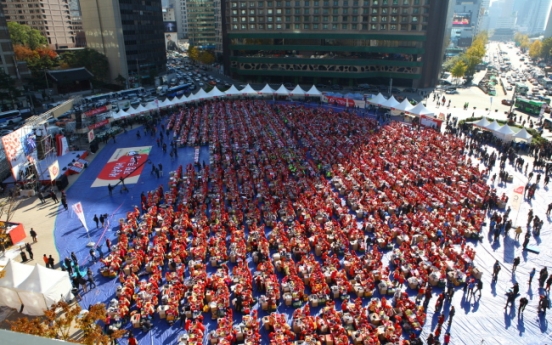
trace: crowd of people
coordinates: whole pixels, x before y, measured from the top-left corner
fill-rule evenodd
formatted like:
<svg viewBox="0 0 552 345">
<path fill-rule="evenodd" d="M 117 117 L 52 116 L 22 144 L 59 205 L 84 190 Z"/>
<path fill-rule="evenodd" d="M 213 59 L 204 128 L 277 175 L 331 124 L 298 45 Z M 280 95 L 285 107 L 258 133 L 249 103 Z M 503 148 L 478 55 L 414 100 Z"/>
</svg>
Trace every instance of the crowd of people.
<svg viewBox="0 0 552 345">
<path fill-rule="evenodd" d="M 432 344 L 447 343 L 454 334 L 451 327 L 454 310 L 452 296 L 457 287 L 465 285 L 468 297 L 481 289 L 481 270 L 474 266 L 475 250 L 470 241 L 479 241 L 488 208 L 497 207 L 501 199 L 485 182 L 488 172 L 467 156 L 473 149 L 464 137 L 394 122 L 381 127 L 378 121 L 349 113 L 289 104 L 277 104 L 248 100 L 207 101 L 182 109 L 170 116 L 166 124 L 165 140 L 180 146 L 209 145 L 209 161 L 180 167 L 169 174 L 168 185 L 142 193 L 141 203 L 120 220 L 117 239 L 109 248 L 109 254 L 100 260 L 104 276 L 118 279 L 120 284 L 108 310 L 111 319 L 129 321 L 134 327 L 151 328 L 154 316 L 173 323 L 179 320 L 186 333 L 183 343 L 201 345 L 206 336 L 212 344 L 261 343 L 261 325 L 269 331 L 267 343 L 277 345 L 302 340 L 309 344 L 386 343 L 421 344 L 420 336 L 431 297 L 438 295 L 434 310 L 440 315 L 438 324 L 427 341 Z M 215 329 L 206 334 L 204 316 L 217 320 Z M 296 308 L 289 324 L 281 306 Z M 234 323 L 234 313 L 244 314 L 244 321 L 239 326 Z M 387 251 L 392 253 L 389 263 L 382 259 Z M 311 308 L 322 307 L 316 315 L 311 314 Z M 448 329 L 441 328 L 448 317 Z"/>
</svg>

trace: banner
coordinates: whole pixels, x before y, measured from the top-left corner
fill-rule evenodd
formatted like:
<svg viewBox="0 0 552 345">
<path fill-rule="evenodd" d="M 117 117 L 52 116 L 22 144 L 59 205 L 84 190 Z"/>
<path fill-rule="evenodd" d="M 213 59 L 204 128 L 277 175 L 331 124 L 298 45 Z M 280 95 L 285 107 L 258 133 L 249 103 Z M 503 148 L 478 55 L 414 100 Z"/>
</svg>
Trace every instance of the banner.
<svg viewBox="0 0 552 345">
<path fill-rule="evenodd" d="M 331 105 L 336 105 L 350 107 L 354 107 L 356 102 L 352 99 L 338 97 L 323 95 L 322 101 L 327 103 Z"/>
<path fill-rule="evenodd" d="M 88 137 L 89 143 L 92 142 L 95 138 L 94 130 L 93 129 L 88 132 Z"/>
<path fill-rule="evenodd" d="M 441 125 L 443 121 L 435 118 L 424 115 L 421 115 L 420 118 L 420 124 L 427 127 L 439 129 L 441 128 Z"/>
<path fill-rule="evenodd" d="M 88 130 L 89 129 L 91 130 L 96 129 L 108 124 L 110 120 L 106 119 L 99 122 L 88 126 Z"/>
<path fill-rule="evenodd" d="M 509 200 L 509 204 L 511 208 L 512 211 L 519 211 L 520 208 L 523 201 L 525 187 L 523 186 L 519 186 L 513 189 L 511 196 Z"/>
<path fill-rule="evenodd" d="M 120 178 L 124 178 L 125 184 L 133 184 L 138 182 L 141 173 L 148 159 L 149 154 L 151 150 L 151 146 L 143 146 L 141 147 L 119 148 L 113 154 L 93 183 L 91 187 L 104 187 L 110 184 L 113 186 L 120 182 Z"/>
<path fill-rule="evenodd" d="M 33 132 L 33 128 L 30 126 L 25 126 L 1 138 L 7 161 L 10 163 L 12 174 L 15 180 L 20 180 L 24 166 L 28 163 L 33 164 L 38 160 L 37 155 L 36 135 Z"/>
<path fill-rule="evenodd" d="M 57 159 L 55 162 L 48 167 L 49 174 L 50 176 L 50 180 L 52 181 L 56 180 L 59 175 L 60 168 L 59 167 L 59 163 Z"/>
<path fill-rule="evenodd" d="M 87 111 L 83 113 L 86 117 L 88 117 L 95 116 L 95 115 L 107 112 L 110 110 L 111 110 L 111 105 L 107 105 L 105 106 L 104 106 L 90 110 Z"/>
<path fill-rule="evenodd" d="M 84 214 L 83 209 L 81 202 L 79 202 L 77 203 L 72 205 L 72 209 L 73 211 L 77 216 L 86 230 L 87 234 L 89 230 L 87 226 Z"/>
<path fill-rule="evenodd" d="M 70 152 L 68 144 L 67 139 L 65 136 L 59 135 L 57 137 L 57 155 L 60 156 L 61 156 Z"/>
</svg>

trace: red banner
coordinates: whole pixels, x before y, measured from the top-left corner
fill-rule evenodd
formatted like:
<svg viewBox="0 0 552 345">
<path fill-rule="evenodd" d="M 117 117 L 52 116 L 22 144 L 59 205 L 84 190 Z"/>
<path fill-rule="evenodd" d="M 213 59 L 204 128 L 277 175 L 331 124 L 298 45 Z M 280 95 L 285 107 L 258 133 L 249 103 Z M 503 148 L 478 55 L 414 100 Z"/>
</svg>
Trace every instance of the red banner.
<svg viewBox="0 0 552 345">
<path fill-rule="evenodd" d="M 117 149 L 103 168 L 92 185 L 92 187 L 101 187 L 110 184 L 113 186 L 117 184 L 120 178 L 124 178 L 126 183 L 132 184 L 137 183 L 144 166 L 148 159 L 149 154 L 151 150 L 151 146 L 146 146 L 142 147 L 134 147 Z"/>
<path fill-rule="evenodd" d="M 110 110 L 111 106 L 111 105 L 107 106 L 104 106 L 87 111 L 83 113 L 86 117 L 89 117 L 94 116 L 98 114 L 104 113 Z"/>
<path fill-rule="evenodd" d="M 327 98 L 328 102 L 328 104 L 332 105 L 336 105 L 349 107 L 353 107 L 356 105 L 355 104 L 354 100 L 346 98 L 342 98 L 331 96 L 326 96 L 328 95 L 324 96 Z"/>
<path fill-rule="evenodd" d="M 110 120 L 106 119 L 99 122 L 88 126 L 88 129 L 91 130 L 96 129 L 105 125 L 109 123 L 109 121 Z"/>
</svg>

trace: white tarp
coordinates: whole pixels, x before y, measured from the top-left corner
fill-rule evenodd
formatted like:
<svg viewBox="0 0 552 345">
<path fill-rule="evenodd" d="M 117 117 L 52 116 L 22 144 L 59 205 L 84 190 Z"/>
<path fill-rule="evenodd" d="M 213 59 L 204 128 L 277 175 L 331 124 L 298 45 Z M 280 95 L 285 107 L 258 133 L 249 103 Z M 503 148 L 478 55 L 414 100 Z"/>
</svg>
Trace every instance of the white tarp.
<svg viewBox="0 0 552 345">
<path fill-rule="evenodd" d="M 257 92 L 259 95 L 264 96 L 273 96 L 275 90 L 270 87 L 269 84 L 266 84 L 264 87 L 264 88 Z"/>
<path fill-rule="evenodd" d="M 368 102 L 368 103 L 380 106 L 383 102 L 384 103 L 387 99 L 380 93 L 379 92 L 377 96 L 372 98 L 366 101 Z"/>
<path fill-rule="evenodd" d="M 215 86 L 207 95 L 208 95 L 208 97 L 218 98 L 222 97 L 226 97 L 226 94 L 221 91 Z"/>
<path fill-rule="evenodd" d="M 283 84 L 278 88 L 279 89 L 275 91 L 275 95 L 280 96 L 289 96 L 289 90 L 287 90 L 285 86 Z"/>
<path fill-rule="evenodd" d="M 380 104 L 380 106 L 386 108 L 390 108 L 390 109 L 394 108 L 400 104 L 394 97 L 395 96 L 392 96 L 384 102 Z"/>
<path fill-rule="evenodd" d="M 240 92 L 241 95 L 246 96 L 257 96 L 258 94 L 258 92 L 252 88 L 248 83 Z"/>
<path fill-rule="evenodd" d="M 305 91 L 298 85 L 296 85 L 296 86 L 293 90 L 289 92 L 290 96 L 295 97 L 304 97 L 305 95 Z"/>
<path fill-rule="evenodd" d="M 420 116 L 421 115 L 428 115 L 432 116 L 435 114 L 424 106 L 423 103 L 420 102 L 410 110 L 406 112 L 408 112 L 408 113 Z"/>
<path fill-rule="evenodd" d="M 5 306 L 19 310 L 22 303 L 18 295 L 17 286 L 27 279 L 33 270 L 33 266 L 23 264 L 9 259 L 7 264 L 1 272 L 0 277 L 0 306 Z"/>
<path fill-rule="evenodd" d="M 512 141 L 515 134 L 515 133 L 508 125 L 504 125 L 498 130 L 496 134 L 497 136 L 498 137 L 505 141 Z"/>
<path fill-rule="evenodd" d="M 494 132 L 498 131 L 501 127 L 495 119 L 491 124 L 485 127 L 487 129 Z"/>
<path fill-rule="evenodd" d="M 305 95 L 311 97 L 318 96 L 322 96 L 322 93 L 317 89 L 315 85 L 313 85 L 309 90 L 305 92 Z"/>
<path fill-rule="evenodd" d="M 17 287 L 21 301 L 24 306 L 23 313 L 27 315 L 39 316 L 44 314 L 44 310 L 48 309 L 51 305 L 63 299 L 69 299 L 72 287 L 68 273 L 65 271 L 60 271 L 46 268 L 46 267 L 36 264 L 33 270 L 27 278 Z"/>
<path fill-rule="evenodd" d="M 485 128 L 491 124 L 484 116 L 483 118 L 478 121 L 472 124 L 476 126 Z"/>
<path fill-rule="evenodd" d="M 531 143 L 533 138 L 531 134 L 529 134 L 525 128 L 522 128 L 514 137 L 514 139 L 519 139 L 529 142 L 527 143 Z"/>
<path fill-rule="evenodd" d="M 241 93 L 233 84 L 229 89 L 225 91 L 225 94 L 228 96 L 237 96 L 241 95 Z"/>
<path fill-rule="evenodd" d="M 208 95 L 203 88 L 200 88 L 198 92 L 194 95 L 197 100 L 201 100 L 209 97 L 208 96 Z"/>
<path fill-rule="evenodd" d="M 408 111 L 414 107 L 406 97 L 403 101 L 393 108 L 395 110 L 402 112 Z"/>
</svg>

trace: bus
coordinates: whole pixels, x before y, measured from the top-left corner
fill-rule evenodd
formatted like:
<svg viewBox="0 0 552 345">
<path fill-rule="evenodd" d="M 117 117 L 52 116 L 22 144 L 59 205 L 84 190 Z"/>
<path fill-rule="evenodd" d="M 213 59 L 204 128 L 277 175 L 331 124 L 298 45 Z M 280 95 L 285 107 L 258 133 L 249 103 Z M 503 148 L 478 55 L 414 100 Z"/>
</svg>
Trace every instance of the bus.
<svg viewBox="0 0 552 345">
<path fill-rule="evenodd" d="M 0 122 L 6 122 L 10 120 L 18 118 L 19 119 L 21 119 L 21 111 L 19 110 L 9 110 L 11 111 L 0 112 Z"/>
<path fill-rule="evenodd" d="M 108 103 L 106 102 L 115 96 L 111 93 L 103 93 L 105 94 L 101 94 L 92 96 L 85 97 L 84 99 L 88 104 L 105 103 L 103 104 Z"/>
<path fill-rule="evenodd" d="M 165 94 L 165 97 L 171 98 L 180 96 L 190 91 L 190 87 L 193 85 L 189 83 L 185 84 L 179 85 L 169 88 Z"/>
<path fill-rule="evenodd" d="M 529 87 L 523 84 L 519 83 L 517 85 L 516 83 L 515 92 L 518 94 L 526 96 L 529 91 Z"/>
<path fill-rule="evenodd" d="M 119 97 L 126 98 L 130 98 L 135 97 L 139 95 L 144 93 L 144 89 L 143 87 L 139 87 L 139 88 L 128 89 L 119 91 L 117 92 L 119 96 Z"/>
<path fill-rule="evenodd" d="M 552 79 L 548 78 L 543 78 L 539 80 L 539 82 L 544 88 L 548 90 L 548 89 L 552 88 Z"/>
<path fill-rule="evenodd" d="M 548 104 L 545 102 L 538 101 L 525 99 L 526 98 L 516 98 L 515 102 L 515 106 L 518 110 L 522 111 L 531 115 L 539 115 L 542 107 L 545 106 L 545 109 L 548 109 Z"/>
</svg>

